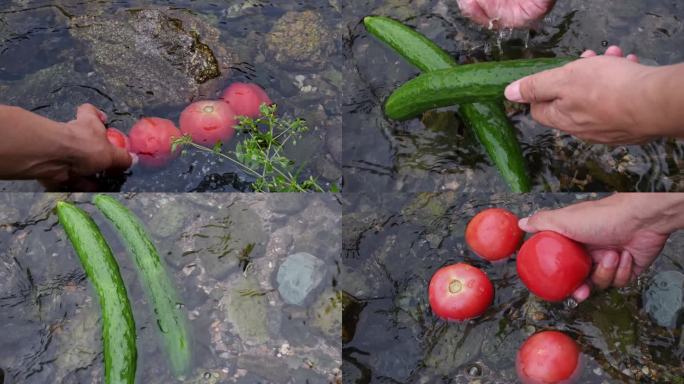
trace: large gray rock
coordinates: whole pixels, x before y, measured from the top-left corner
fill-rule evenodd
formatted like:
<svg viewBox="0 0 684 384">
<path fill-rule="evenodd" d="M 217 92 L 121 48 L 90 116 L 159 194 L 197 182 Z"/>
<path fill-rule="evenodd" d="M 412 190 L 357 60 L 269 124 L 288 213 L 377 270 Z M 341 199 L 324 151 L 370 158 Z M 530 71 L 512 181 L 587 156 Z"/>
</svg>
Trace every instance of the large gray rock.
<svg viewBox="0 0 684 384">
<path fill-rule="evenodd" d="M 665 271 L 656 275 L 650 283 L 643 294 L 644 308 L 657 324 L 663 327 L 673 328 L 680 325 L 681 319 L 684 314 L 684 274 L 677 271 Z"/>
<path fill-rule="evenodd" d="M 113 97 L 129 93 L 126 98 L 130 106 L 157 104 L 182 104 L 201 93 L 200 85 L 211 79 L 225 75 L 234 59 L 220 44 L 220 31 L 201 18 L 185 11 L 164 9 L 121 10 L 112 15 L 74 17 L 70 22 L 72 36 L 84 44 L 96 73 L 102 76 L 107 88 L 103 91 Z"/>
<path fill-rule="evenodd" d="M 278 291 L 285 302 L 296 305 L 303 305 L 310 294 L 313 291 L 321 284 L 326 274 L 326 266 L 324 262 L 311 254 L 303 253 L 290 254 L 281 265 L 277 273 Z"/>
</svg>

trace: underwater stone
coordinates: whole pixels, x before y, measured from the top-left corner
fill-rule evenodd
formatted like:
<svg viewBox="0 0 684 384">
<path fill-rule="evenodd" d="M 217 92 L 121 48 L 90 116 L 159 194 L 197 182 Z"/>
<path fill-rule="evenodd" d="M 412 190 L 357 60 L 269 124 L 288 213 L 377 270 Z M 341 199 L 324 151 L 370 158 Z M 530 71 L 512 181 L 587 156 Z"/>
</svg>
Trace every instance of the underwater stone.
<svg viewBox="0 0 684 384">
<path fill-rule="evenodd" d="M 313 11 L 296 12 L 292 11 L 282 16 L 274 25 L 271 31 L 266 37 L 266 44 L 269 55 L 273 57 L 277 63 L 301 69 L 313 69 L 321 67 L 333 50 L 333 39 L 321 16 Z"/>
<path fill-rule="evenodd" d="M 656 275 L 650 283 L 643 294 L 644 308 L 647 312 L 657 324 L 663 327 L 673 328 L 679 326 L 684 313 L 684 274 L 677 271 L 665 271 Z"/>
<path fill-rule="evenodd" d="M 267 326 L 268 308 L 266 297 L 252 294 L 261 291 L 260 284 L 252 277 L 243 278 L 241 275 L 237 280 L 232 282 L 220 302 L 221 307 L 225 312 L 227 321 L 231 324 L 235 333 L 245 342 L 256 344 L 262 343 L 269 339 L 269 334 Z"/>
<path fill-rule="evenodd" d="M 302 305 L 305 301 L 311 292 L 315 290 L 321 283 L 326 275 L 325 264 L 323 261 L 308 253 L 301 252 L 290 255 L 286 259 L 281 265 L 277 273 L 278 291 L 285 302 L 295 305 Z"/>
</svg>

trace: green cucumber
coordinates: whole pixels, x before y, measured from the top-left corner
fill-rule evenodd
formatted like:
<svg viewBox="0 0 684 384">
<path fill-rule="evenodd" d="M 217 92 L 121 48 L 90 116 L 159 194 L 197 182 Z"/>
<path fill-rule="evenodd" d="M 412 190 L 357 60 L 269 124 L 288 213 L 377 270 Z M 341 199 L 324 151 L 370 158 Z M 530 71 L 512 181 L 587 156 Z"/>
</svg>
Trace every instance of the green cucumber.
<svg viewBox="0 0 684 384">
<path fill-rule="evenodd" d="M 56 209 L 59 220 L 75 250 L 88 277 L 97 292 L 102 312 L 103 323 L 102 328 L 104 350 L 105 380 L 106 384 L 133 384 L 135 378 L 137 353 L 136 346 L 136 331 L 131 307 L 123 281 L 120 274 L 118 266 L 107 243 L 96 224 L 84 211 L 67 202 L 58 202 Z"/>
<path fill-rule="evenodd" d="M 483 102 L 485 103 L 462 104 L 459 110 L 466 125 L 473 130 L 509 187 L 513 193 L 525 193 L 531 191 L 531 183 L 525 165 L 525 161 L 513 126 L 510 122 L 502 104 L 495 102 Z"/>
<path fill-rule="evenodd" d="M 461 105 L 459 111 L 465 123 L 473 130 L 511 190 L 517 193 L 529 192 L 531 188 L 531 183 L 525 167 L 525 161 L 517 139 L 515 130 L 505 113 L 501 102 L 490 101 Z M 390 18 L 370 16 L 364 19 L 364 23 L 369 32 L 381 41 L 386 43 L 409 62 L 424 72 L 428 72 L 456 67 L 457 63 L 450 55 L 425 36 L 403 24 Z"/>
<path fill-rule="evenodd" d="M 364 24 L 367 30 L 374 36 L 389 46 L 403 57 L 410 63 L 424 72 L 428 72 L 455 67 L 457 63 L 450 55 L 428 38 L 402 23 L 390 18 L 379 16 L 369 16 L 364 18 Z"/>
<path fill-rule="evenodd" d="M 385 112 L 388 117 L 395 120 L 406 120 L 419 116 L 427 110 L 459 104 L 478 102 L 485 100 L 494 100 L 502 98 L 506 86 L 515 81 L 527 76 L 543 71 L 559 67 L 575 60 L 568 58 L 543 58 L 532 59 L 477 63 L 425 73 L 406 83 L 392 93 L 385 104 Z"/>
<path fill-rule="evenodd" d="M 111 221 L 121 236 L 138 269 L 140 279 L 153 306 L 158 326 L 161 331 L 172 370 L 176 376 L 187 373 L 191 362 L 191 354 L 185 316 L 178 301 L 176 292 L 155 247 L 149 238 L 142 223 L 131 211 L 115 199 L 109 196 L 100 194 L 93 197 L 93 202 L 109 221 Z"/>
</svg>

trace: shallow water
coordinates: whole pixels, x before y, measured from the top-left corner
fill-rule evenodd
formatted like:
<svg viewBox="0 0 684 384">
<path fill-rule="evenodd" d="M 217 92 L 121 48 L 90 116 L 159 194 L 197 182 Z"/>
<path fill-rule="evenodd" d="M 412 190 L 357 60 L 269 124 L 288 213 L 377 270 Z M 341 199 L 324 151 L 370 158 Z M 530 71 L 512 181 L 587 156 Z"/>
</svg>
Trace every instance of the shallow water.
<svg viewBox="0 0 684 384">
<path fill-rule="evenodd" d="M 9 0 L 0 2 L 0 103 L 17 105 L 60 121 L 72 120 L 78 104 L 89 102 L 103 109 L 110 116 L 110 125 L 127 132 L 140 116 L 158 116 L 176 121 L 183 108 L 192 101 L 217 97 L 229 83 L 239 81 L 256 82 L 265 88 L 280 109 L 280 113 L 306 119 L 311 130 L 297 144 L 286 149 L 287 154 L 302 167 L 302 177 L 315 176 L 324 184 L 334 182 L 339 184 L 341 143 L 339 90 L 341 79 L 340 40 L 337 36 L 341 22 L 336 3 L 322 0 L 304 2 L 257 0 L 240 0 L 225 2 L 180 0 L 168 1 L 146 1 Z M 137 168 L 125 176 L 101 176 L 97 180 L 99 190 L 163 192 L 247 190 L 251 179 L 240 169 L 211 155 L 192 151 L 162 171 L 149 171 Z M 269 36 L 280 19 L 289 12 L 295 12 L 295 18 L 307 11 L 317 14 L 327 34 L 314 36 L 322 48 L 321 57 L 308 57 L 308 63 L 296 56 L 296 48 L 311 42 L 312 36 L 299 41 L 268 43 Z M 200 85 L 179 76 L 188 57 L 173 51 L 175 42 L 190 38 L 191 30 L 199 31 L 199 40 L 213 51 L 221 71 L 221 76 Z M 117 28 L 111 20 L 134 19 L 141 9 L 159 9 L 170 17 L 160 35 L 153 31 L 159 25 L 141 23 L 142 27 L 122 40 L 110 36 L 129 31 Z M 34 182 L 0 182 L 0 189 L 10 191 L 24 190 L 37 191 L 42 188 Z M 145 56 L 145 51 L 165 48 L 171 59 L 154 64 L 155 55 Z M 135 34 L 146 36 L 151 28 L 153 44 L 139 51 L 132 49 L 146 41 Z M 177 19 L 184 30 L 178 37 L 163 35 L 177 26 Z M 98 26 L 103 28 L 99 35 L 92 31 Z M 239 137 L 228 145 L 234 146 Z M 285 28 L 292 26 L 285 20 Z"/>
<path fill-rule="evenodd" d="M 343 324 L 343 370 L 345 383 L 516 383 L 515 354 L 528 335 L 542 329 L 561 329 L 580 343 L 584 358 L 584 368 L 580 383 L 672 383 L 684 377 L 682 330 L 659 327 L 642 309 L 641 293 L 656 272 L 671 270 L 684 272 L 681 255 L 684 244 L 684 233 L 673 235 L 653 268 L 628 288 L 601 293 L 575 308 L 571 305 L 543 303 L 529 294 L 517 277 L 514 260 L 495 265 L 484 262 L 467 249 L 463 234 L 468 220 L 478 211 L 491 206 L 504 207 L 522 216 L 543 208 L 557 207 L 596 196 L 565 194 L 554 194 L 519 197 L 504 195 L 464 195 L 456 193 L 410 195 L 348 196 L 345 203 L 343 229 L 343 264 L 341 288 L 345 293 Z M 492 280 L 496 293 L 494 303 L 482 317 L 465 323 L 448 323 L 434 317 L 428 304 L 427 289 L 432 274 L 440 267 L 463 260 L 485 270 Z"/>
<path fill-rule="evenodd" d="M 559 2 L 551 14 L 531 33 L 520 31 L 499 33 L 482 29 L 462 17 L 453 1 L 442 0 L 394 1 L 368 0 L 358 1 L 342 10 L 348 32 L 346 36 L 347 81 L 344 92 L 344 171 L 346 191 L 411 192 L 449 190 L 507 192 L 506 186 L 474 137 L 450 112 L 428 118 L 425 125 L 417 120 L 401 123 L 385 120 L 380 106 L 392 90 L 417 75 L 418 71 L 367 33 L 361 22 L 365 15 L 384 15 L 403 21 L 427 35 L 463 63 L 484 60 L 547 56 L 578 55 L 586 49 L 602 50 L 609 45 L 619 45 L 627 52 L 637 53 L 645 63 L 662 65 L 681 62 L 684 58 L 684 8 L 680 2 L 664 0 L 630 0 L 618 2 L 573 0 Z M 684 189 L 681 178 L 683 144 L 664 140 L 646 145 L 611 148 L 600 145 L 590 145 L 542 127 L 531 120 L 528 112 L 513 116 L 532 177 L 535 191 L 678 191 Z"/>
<path fill-rule="evenodd" d="M 191 370 L 181 382 L 191 383 L 328 383 L 339 373 L 341 304 L 335 290 L 339 252 L 340 204 L 333 196 L 300 197 L 296 195 L 173 195 L 139 194 L 117 197 L 135 212 L 146 225 L 174 283 L 189 321 L 193 359 Z M 5 383 L 101 383 L 103 376 L 100 310 L 97 299 L 52 209 L 57 199 L 70 198 L 90 213 L 102 230 L 118 262 L 133 308 L 137 332 L 138 364 L 136 383 L 167 383 L 180 382 L 171 377 L 159 338 L 159 330 L 132 263 L 115 232 L 91 204 L 89 195 L 0 194 L 0 233 L 0 371 Z M 324 279 L 301 305 L 286 304 L 278 291 L 277 271 L 287 256 L 298 252 L 310 253 L 324 262 L 318 271 Z"/>
</svg>

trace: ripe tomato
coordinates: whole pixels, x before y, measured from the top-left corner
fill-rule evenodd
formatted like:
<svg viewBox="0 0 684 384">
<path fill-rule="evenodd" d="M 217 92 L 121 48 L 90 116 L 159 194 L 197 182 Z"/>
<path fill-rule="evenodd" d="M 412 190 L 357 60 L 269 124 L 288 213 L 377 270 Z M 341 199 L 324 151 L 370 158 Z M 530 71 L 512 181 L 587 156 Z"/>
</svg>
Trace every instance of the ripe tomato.
<svg viewBox="0 0 684 384">
<path fill-rule="evenodd" d="M 107 128 L 106 133 L 108 141 L 113 145 L 120 148 L 130 151 L 130 142 L 127 136 L 122 132 L 115 128 Z"/>
<path fill-rule="evenodd" d="M 465 235 L 466 242 L 471 249 L 478 255 L 486 260 L 493 261 L 501 260 L 510 256 L 516 251 L 523 237 L 524 233 L 518 226 L 518 217 L 508 210 L 497 208 L 491 208 L 483 211 L 477 214 L 467 225 Z"/>
<path fill-rule="evenodd" d="M 236 124 L 235 114 L 229 105 L 222 100 L 218 101 L 202 101 L 196 102 L 188 106 L 180 115 L 180 129 L 183 134 L 189 134 L 196 143 L 207 146 L 212 146 L 218 142 L 227 143 L 233 136 L 235 132 L 234 128 Z"/>
<path fill-rule="evenodd" d="M 591 270 L 592 261 L 582 245 L 555 232 L 545 231 L 536 234 L 525 242 L 518 253 L 517 264 L 517 271 L 522 281 L 531 292 L 543 299 L 549 301 L 561 301 L 567 297 L 586 280 Z"/>
<path fill-rule="evenodd" d="M 272 101 L 264 90 L 258 85 L 251 83 L 233 83 L 223 93 L 222 98 L 232 108 L 236 115 L 241 116 L 246 116 L 254 119 L 260 115 L 260 108 L 261 104 L 271 105 Z"/>
<path fill-rule="evenodd" d="M 177 138 L 181 137 L 181 132 L 177 129 L 172 121 L 159 118 L 143 118 L 136 123 L 131 129 L 129 135 L 130 139 L 131 151 L 137 154 L 142 165 L 149 167 L 162 167 L 172 160 L 178 154 L 171 151 L 173 138 Z"/>
<path fill-rule="evenodd" d="M 532 336 L 525 341 L 518 352 L 516 360 L 516 367 L 519 378 L 525 384 L 540 384 L 571 383 L 580 376 L 581 370 L 580 348 L 573 339 L 561 332 L 555 331 L 542 331 Z"/>
<path fill-rule="evenodd" d="M 494 287 L 485 273 L 477 268 L 465 263 L 459 263 L 441 268 L 433 275 L 429 287 L 429 302 L 434 313 L 442 319 L 460 321 L 474 318 L 483 314 L 493 301 L 494 297 Z"/>
</svg>

